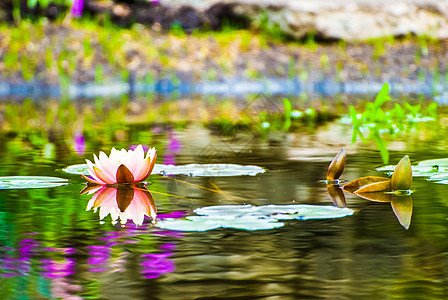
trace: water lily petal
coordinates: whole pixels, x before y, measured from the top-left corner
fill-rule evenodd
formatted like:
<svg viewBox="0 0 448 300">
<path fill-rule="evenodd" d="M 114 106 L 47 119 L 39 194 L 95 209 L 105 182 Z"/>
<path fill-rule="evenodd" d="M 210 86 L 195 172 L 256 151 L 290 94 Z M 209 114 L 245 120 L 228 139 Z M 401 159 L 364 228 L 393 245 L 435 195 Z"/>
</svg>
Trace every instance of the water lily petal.
<svg viewBox="0 0 448 300">
<path fill-rule="evenodd" d="M 411 164 L 408 155 L 405 155 L 400 161 L 395 169 L 391 179 L 391 187 L 393 191 L 402 190 L 408 190 L 411 188 L 412 182 L 412 175 Z"/>
<path fill-rule="evenodd" d="M 109 158 L 103 151 L 100 151 L 99 158 L 100 166 L 101 164 L 100 168 L 102 168 L 104 172 L 111 176 L 111 177 L 115 179 L 116 169 L 117 171 L 118 166 L 115 162 L 110 159 Z"/>
<path fill-rule="evenodd" d="M 98 180 L 98 181 L 91 177 L 86 176 L 82 174 L 80 174 L 83 178 L 89 182 L 98 185 L 96 184 L 102 185 L 106 184 L 105 182 Z"/>
<path fill-rule="evenodd" d="M 90 177 L 84 177 L 87 181 L 97 184 L 107 184 L 124 183 L 128 184 L 141 181 L 147 178 L 154 168 L 156 153 L 155 147 L 147 151 L 146 158 L 143 145 L 139 145 L 133 150 L 128 150 L 123 149 L 119 150 L 112 148 L 109 157 L 103 152 L 101 150 L 98 157 L 94 154 L 94 165 L 90 160 L 86 160 Z"/>
<path fill-rule="evenodd" d="M 108 178 L 106 173 L 101 169 L 95 166 L 94 165 L 94 170 L 98 178 L 103 181 L 107 184 L 112 184 L 117 183 L 117 180 Z"/>
<path fill-rule="evenodd" d="M 134 177 L 130 170 L 123 164 L 122 164 L 118 167 L 116 176 L 117 180 L 116 182 L 118 183 L 125 184 L 129 184 L 134 182 Z"/>
<path fill-rule="evenodd" d="M 96 168 L 95 167 L 91 161 L 87 159 L 86 158 L 86 162 L 88 166 L 88 172 L 93 179 L 94 180 L 89 182 L 101 184 L 106 184 L 106 182 L 100 179 L 97 175 L 94 168 Z"/>
<path fill-rule="evenodd" d="M 157 156 L 157 150 L 156 152 L 155 148 L 150 149 L 152 150 L 149 159 L 150 157 L 150 163 L 149 167 L 147 171 L 147 174 L 140 180 L 146 180 L 151 173 L 152 173 L 155 163 Z M 149 151 L 148 152 L 149 154 Z"/>
<path fill-rule="evenodd" d="M 116 179 L 115 177 L 115 173 L 111 172 L 110 164 L 108 164 L 108 159 L 104 152 L 100 152 L 100 159 L 94 154 L 94 158 L 97 169 L 94 169 L 97 174 L 99 178 L 107 182 L 108 183 L 115 183 Z M 98 168 L 100 170 L 100 174 L 98 174 L 97 170 Z M 106 159 L 103 157 L 106 156 Z M 105 154 L 102 156 L 101 154 Z"/>
<path fill-rule="evenodd" d="M 134 181 L 137 182 L 141 181 L 147 178 L 148 177 L 147 175 L 149 171 L 150 167 L 150 160 L 151 159 L 147 158 L 145 159 L 144 159 L 142 164 L 141 165 L 139 170 L 135 173 L 134 174 Z"/>
<path fill-rule="evenodd" d="M 134 176 L 134 178 L 135 178 L 139 177 L 137 175 L 141 168 L 142 168 L 142 164 L 144 155 L 143 149 L 141 145 L 138 145 L 135 150 L 129 150 L 127 153 L 126 161 L 124 163 Z"/>
</svg>

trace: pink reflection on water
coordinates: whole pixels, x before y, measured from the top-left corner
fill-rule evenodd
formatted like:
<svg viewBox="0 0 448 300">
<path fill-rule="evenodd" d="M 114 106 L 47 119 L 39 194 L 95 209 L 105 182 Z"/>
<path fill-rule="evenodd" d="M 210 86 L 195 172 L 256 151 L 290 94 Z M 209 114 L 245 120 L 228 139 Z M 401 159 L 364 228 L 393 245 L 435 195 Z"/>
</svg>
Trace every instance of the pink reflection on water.
<svg viewBox="0 0 448 300">
<path fill-rule="evenodd" d="M 89 259 L 88 257 L 87 262 L 91 267 L 89 270 L 92 272 L 99 272 L 107 270 L 108 260 L 109 262 L 111 250 L 111 245 L 109 246 L 102 246 L 96 245 L 98 246 L 86 246 L 89 251 Z"/>
<path fill-rule="evenodd" d="M 38 245 L 38 242 L 33 239 L 24 239 L 19 241 L 18 258 L 13 258 L 12 254 L 7 254 L 0 259 L 0 268 L 4 273 L 0 276 L 5 277 L 15 277 L 19 276 L 28 275 L 31 270 L 31 265 L 30 260 L 32 255 L 36 253 L 35 249 Z M 10 251 L 14 251 L 14 248 L 8 247 L 4 247 L 5 250 Z"/>
<path fill-rule="evenodd" d="M 45 277 L 50 278 L 54 278 L 65 277 L 74 274 L 75 259 L 71 258 L 65 258 L 65 260 L 61 262 L 57 262 L 51 259 L 42 259 L 41 262 L 42 263 L 41 268 L 45 271 L 41 273 Z"/>
<path fill-rule="evenodd" d="M 141 263 L 142 269 L 141 271 L 144 278 L 151 279 L 159 277 L 163 274 L 171 272 L 175 270 L 175 266 L 173 261 L 167 258 L 174 254 L 171 252 L 163 252 L 165 253 L 142 254 L 143 262 Z"/>
<path fill-rule="evenodd" d="M 86 146 L 84 137 L 81 131 L 77 130 L 74 135 L 73 138 L 73 146 L 74 150 L 78 155 L 82 155 L 85 154 Z"/>
<path fill-rule="evenodd" d="M 168 142 L 164 156 L 163 163 L 166 165 L 176 165 L 175 156 L 179 153 L 182 146 L 181 145 L 179 140 L 177 139 L 173 130 L 169 130 L 167 134 L 168 140 Z"/>
</svg>

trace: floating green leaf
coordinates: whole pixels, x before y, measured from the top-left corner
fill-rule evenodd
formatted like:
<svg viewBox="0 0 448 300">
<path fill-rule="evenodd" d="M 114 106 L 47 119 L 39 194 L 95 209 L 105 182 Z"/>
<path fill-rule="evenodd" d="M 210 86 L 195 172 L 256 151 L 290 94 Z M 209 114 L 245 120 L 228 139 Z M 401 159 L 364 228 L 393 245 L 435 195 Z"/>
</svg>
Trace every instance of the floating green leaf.
<svg viewBox="0 0 448 300">
<path fill-rule="evenodd" d="M 196 176 L 213 177 L 236 176 L 246 175 L 250 176 L 254 176 L 260 173 L 264 173 L 266 170 L 258 166 L 250 165 L 226 164 L 202 164 L 172 165 L 155 164 L 152 174 L 169 175 L 179 175 Z M 62 171 L 72 174 L 85 175 L 89 175 L 87 164 L 78 164 L 67 167 Z"/>
<path fill-rule="evenodd" d="M 87 172 L 88 168 L 87 164 L 75 164 L 62 169 L 62 171 L 70 174 L 85 175 L 89 175 L 88 170 Z"/>
<path fill-rule="evenodd" d="M 233 205 L 211 206 L 199 208 L 194 211 L 197 215 L 187 217 L 184 219 L 166 219 L 158 221 L 156 225 L 161 228 L 166 229 L 182 231 L 204 231 L 219 228 L 231 228 L 249 230 L 262 230 L 278 228 L 284 225 L 280 220 L 298 220 L 338 218 L 351 215 L 355 212 L 348 208 L 340 208 L 332 206 L 306 205 L 295 204 L 293 205 L 269 205 L 263 206 L 241 205 Z"/>
<path fill-rule="evenodd" d="M 43 188 L 56 187 L 58 186 L 67 185 L 69 180 L 55 177 L 35 176 L 10 176 L 8 177 L 0 177 L 0 189 L 20 189 Z"/>
</svg>

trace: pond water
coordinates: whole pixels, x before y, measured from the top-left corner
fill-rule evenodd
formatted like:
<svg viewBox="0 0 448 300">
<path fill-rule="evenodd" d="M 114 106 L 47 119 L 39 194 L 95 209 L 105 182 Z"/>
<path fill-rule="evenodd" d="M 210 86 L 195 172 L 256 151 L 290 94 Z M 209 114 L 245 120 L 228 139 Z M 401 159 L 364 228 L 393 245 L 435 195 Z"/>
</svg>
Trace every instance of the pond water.
<svg viewBox="0 0 448 300">
<path fill-rule="evenodd" d="M 348 193 L 344 193 L 347 208 L 336 208 L 330 198 L 324 181 L 328 166 L 335 154 L 344 147 L 347 153 L 347 164 L 341 179 L 342 183 L 364 176 L 385 174 L 374 169 L 384 164 L 375 143 L 351 143 L 352 127 L 336 119 L 317 124 L 303 124 L 290 133 L 272 131 L 258 135 L 249 130 L 224 135 L 213 127 L 188 122 L 181 125 L 145 123 L 107 128 L 110 124 L 100 123 L 101 137 L 65 130 L 65 126 L 45 136 L 13 130 L 4 131 L 0 139 L 0 176 L 50 176 L 68 179 L 68 184 L 46 188 L 0 189 L 0 299 L 7 299 L 190 299 L 442 299 L 448 291 L 448 216 L 447 185 L 428 181 L 423 177 L 413 178 L 410 227 L 406 230 L 389 203 L 369 201 Z M 149 193 L 143 195 L 155 221 L 145 215 L 142 224 L 135 225 L 142 214 L 139 208 L 129 213 L 127 222 L 112 222 L 110 213 L 113 209 L 105 204 L 95 209 L 91 201 L 93 193 L 80 193 L 87 185 L 80 175 L 63 172 L 65 167 L 83 163 L 101 150 L 109 154 L 111 147 L 125 148 L 138 143 L 156 147 L 159 152 L 157 163 L 167 165 L 208 164 L 217 169 L 230 164 L 260 166 L 265 172 L 247 175 L 221 176 L 215 173 L 205 174 L 173 175 L 162 167 L 147 179 Z M 410 156 L 412 164 L 422 160 L 447 157 L 446 120 L 442 115 L 437 121 L 425 123 L 389 141 L 390 163 L 395 164 L 406 154 Z M 313 213 L 295 217 L 293 212 L 282 217 L 282 210 L 291 205 L 303 213 L 304 204 L 314 208 L 332 207 L 336 210 L 317 216 Z M 206 220 L 199 218 L 197 227 L 175 222 L 190 217 L 200 217 L 211 205 L 216 211 Z M 125 211 L 135 208 L 126 196 L 121 201 L 114 193 L 111 203 Z M 247 208 L 238 205 L 250 205 L 267 209 L 256 216 L 241 215 Z M 213 223 L 211 227 L 202 226 L 205 222 Z M 114 132 L 107 139 L 108 129 Z"/>
</svg>

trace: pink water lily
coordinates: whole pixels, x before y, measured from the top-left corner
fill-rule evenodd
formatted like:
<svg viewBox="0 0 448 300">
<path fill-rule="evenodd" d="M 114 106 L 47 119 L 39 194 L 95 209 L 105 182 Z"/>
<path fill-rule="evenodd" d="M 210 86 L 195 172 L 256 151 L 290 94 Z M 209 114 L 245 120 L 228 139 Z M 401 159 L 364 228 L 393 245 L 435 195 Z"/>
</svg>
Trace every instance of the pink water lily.
<svg viewBox="0 0 448 300">
<path fill-rule="evenodd" d="M 124 184 L 131 184 L 145 180 L 151 173 L 153 169 L 157 155 L 155 148 L 150 148 L 145 155 L 142 145 L 138 145 L 135 149 L 126 151 L 125 149 L 118 150 L 112 148 L 109 158 L 105 153 L 101 151 L 98 158 L 94 153 L 94 165 L 90 160 L 86 159 L 90 176 L 81 175 L 88 181 L 92 183 L 101 185 Z"/>
</svg>

